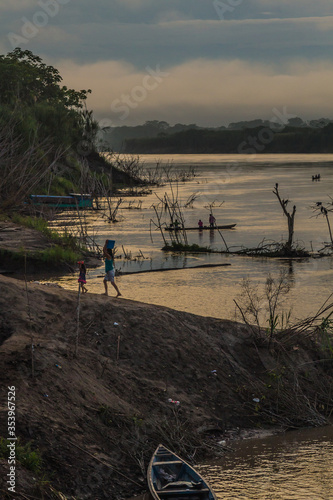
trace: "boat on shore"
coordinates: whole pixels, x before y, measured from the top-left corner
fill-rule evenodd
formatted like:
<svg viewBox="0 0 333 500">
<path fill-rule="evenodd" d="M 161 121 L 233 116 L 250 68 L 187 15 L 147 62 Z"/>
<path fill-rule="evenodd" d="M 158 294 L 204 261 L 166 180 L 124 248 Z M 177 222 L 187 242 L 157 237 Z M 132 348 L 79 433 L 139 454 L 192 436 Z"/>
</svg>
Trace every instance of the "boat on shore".
<svg viewBox="0 0 333 500">
<path fill-rule="evenodd" d="M 164 446 L 160 444 L 155 451 L 150 461 L 147 472 L 147 479 L 150 492 L 154 500 L 216 500 L 216 496 L 209 484 L 206 480 L 185 461 Z"/>
<path fill-rule="evenodd" d="M 226 225 L 220 225 L 212 227 L 208 226 L 198 227 L 186 227 L 176 226 L 178 227 L 172 226 L 168 226 L 164 228 L 164 230 L 169 231 L 176 231 L 181 230 L 190 231 L 197 230 L 195 231 L 210 230 L 227 229 L 231 229 L 235 228 L 236 224 L 228 224 Z"/>
<path fill-rule="evenodd" d="M 46 205 L 50 207 L 61 208 L 92 208 L 92 195 L 88 194 L 70 193 L 69 195 L 65 196 L 36 195 L 29 195 L 29 201 L 35 205 L 39 206 Z"/>
</svg>

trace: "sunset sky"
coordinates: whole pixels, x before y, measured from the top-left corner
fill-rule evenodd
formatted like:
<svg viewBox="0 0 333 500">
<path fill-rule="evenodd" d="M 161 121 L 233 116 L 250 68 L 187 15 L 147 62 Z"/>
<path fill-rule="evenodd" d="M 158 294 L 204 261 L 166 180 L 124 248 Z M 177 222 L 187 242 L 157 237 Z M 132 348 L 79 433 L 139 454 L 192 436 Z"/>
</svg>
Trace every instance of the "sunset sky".
<svg viewBox="0 0 333 500">
<path fill-rule="evenodd" d="M 92 88 L 88 103 L 89 109 L 93 109 L 95 117 L 107 125 L 137 125 L 149 120 L 164 120 L 172 125 L 179 122 L 184 124 L 195 123 L 202 126 L 220 126 L 235 121 L 259 118 L 271 119 L 278 112 L 309 119 L 324 117 L 333 118 L 333 0 L 84 0 L 1 0 L 0 7 L 1 38 L 0 43 L 1 53 L 5 54 L 17 46 L 29 50 L 42 57 L 45 62 L 58 68 L 63 78 L 63 83 L 77 90 Z"/>
</svg>

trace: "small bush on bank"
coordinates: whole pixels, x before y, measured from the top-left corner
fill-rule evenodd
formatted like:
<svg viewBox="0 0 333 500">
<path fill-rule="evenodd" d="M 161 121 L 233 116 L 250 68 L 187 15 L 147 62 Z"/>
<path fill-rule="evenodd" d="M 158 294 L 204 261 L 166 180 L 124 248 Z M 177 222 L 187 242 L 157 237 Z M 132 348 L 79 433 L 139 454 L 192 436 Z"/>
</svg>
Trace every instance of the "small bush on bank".
<svg viewBox="0 0 333 500">
<path fill-rule="evenodd" d="M 22 464 L 25 468 L 37 474 L 41 472 L 42 462 L 41 456 L 39 450 L 31 450 L 31 443 L 21 444 L 19 437 L 15 443 L 15 456 L 16 460 Z M 9 455 L 9 449 L 8 445 L 13 444 L 13 441 L 0 437 L 0 458 L 8 460 Z"/>
<path fill-rule="evenodd" d="M 182 243 L 172 242 L 171 246 L 170 244 L 165 245 L 162 249 L 164 251 L 188 252 L 196 252 L 211 253 L 212 251 L 210 248 L 206 247 L 202 247 L 196 244 L 189 245 L 183 244 Z"/>
</svg>

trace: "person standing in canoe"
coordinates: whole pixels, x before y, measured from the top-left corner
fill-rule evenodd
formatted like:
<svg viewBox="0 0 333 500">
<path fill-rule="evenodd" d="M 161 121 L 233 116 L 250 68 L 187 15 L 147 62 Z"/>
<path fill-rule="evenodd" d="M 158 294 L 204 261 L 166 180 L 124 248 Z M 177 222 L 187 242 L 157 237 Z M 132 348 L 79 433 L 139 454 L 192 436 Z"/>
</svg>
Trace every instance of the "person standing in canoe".
<svg viewBox="0 0 333 500">
<path fill-rule="evenodd" d="M 112 252 L 112 250 L 107 248 L 108 241 L 107 239 L 103 248 L 103 254 L 105 261 L 105 276 L 103 281 L 105 289 L 104 295 L 108 296 L 108 283 L 106 282 L 110 281 L 111 285 L 114 287 L 117 292 L 116 298 L 117 297 L 121 296 L 121 294 L 115 282 L 115 277 L 114 262 Z"/>
<path fill-rule="evenodd" d="M 215 226 L 216 220 L 212 213 L 211 213 L 209 217 L 209 222 L 210 228 L 214 228 Z"/>
</svg>

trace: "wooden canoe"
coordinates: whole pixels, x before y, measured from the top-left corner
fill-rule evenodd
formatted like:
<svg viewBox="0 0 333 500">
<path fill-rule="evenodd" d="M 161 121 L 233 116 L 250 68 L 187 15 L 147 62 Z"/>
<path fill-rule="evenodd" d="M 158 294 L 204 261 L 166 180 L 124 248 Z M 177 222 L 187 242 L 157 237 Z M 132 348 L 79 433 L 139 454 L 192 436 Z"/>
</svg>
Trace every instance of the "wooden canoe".
<svg viewBox="0 0 333 500">
<path fill-rule="evenodd" d="M 164 230 L 169 231 L 181 230 L 182 229 L 188 231 L 197 230 L 195 231 L 208 230 L 227 229 L 232 229 L 237 225 L 235 224 L 229 224 L 227 225 L 221 225 L 212 227 L 208 226 L 203 226 L 202 228 L 196 227 L 183 227 L 185 228 L 179 227 L 172 227 L 168 226 L 164 228 Z"/>
<path fill-rule="evenodd" d="M 44 205 L 51 207 L 60 208 L 92 208 L 92 194 L 83 194 L 71 193 L 66 196 L 40 195 L 30 195 L 29 198 L 32 203 L 39 206 Z"/>
<path fill-rule="evenodd" d="M 155 500 L 217 500 L 215 495 L 207 481 L 185 461 L 165 447 L 160 444 L 155 451 L 149 463 L 147 474 L 147 479 L 150 492 Z"/>
</svg>

